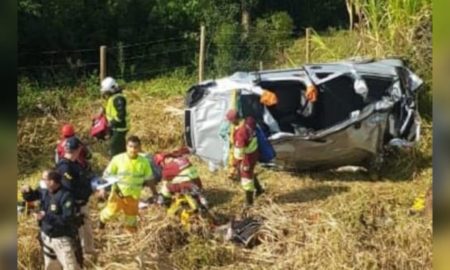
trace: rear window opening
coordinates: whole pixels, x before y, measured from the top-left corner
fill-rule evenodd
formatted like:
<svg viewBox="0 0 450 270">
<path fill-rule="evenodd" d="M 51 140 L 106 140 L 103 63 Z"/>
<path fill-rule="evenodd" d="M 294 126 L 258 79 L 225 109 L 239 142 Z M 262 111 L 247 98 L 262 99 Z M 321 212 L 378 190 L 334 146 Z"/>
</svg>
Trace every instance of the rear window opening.
<svg viewBox="0 0 450 270">
<path fill-rule="evenodd" d="M 259 86 L 276 94 L 279 102 L 275 105 L 267 108 L 279 125 L 281 132 L 295 133 L 296 134 L 309 133 L 330 128 L 350 118 L 353 112 L 361 110 L 370 103 L 379 100 L 384 96 L 389 95 L 387 90 L 391 85 L 393 80 L 367 76 L 363 76 L 369 90 L 367 102 L 354 89 L 354 79 L 349 76 L 340 76 L 320 85 L 318 99 L 315 103 L 309 103 L 305 97 L 306 86 L 302 83 L 298 81 L 264 81 L 260 82 Z M 321 75 L 327 77 L 330 73 L 322 73 Z"/>
<path fill-rule="evenodd" d="M 294 133 L 294 129 L 293 125 L 297 124 L 298 122 L 302 122 L 303 118 L 296 111 L 300 109 L 302 92 L 306 91 L 306 86 L 298 81 L 263 81 L 258 85 L 266 90 L 273 92 L 277 96 L 278 102 L 273 106 L 268 107 L 269 111 L 278 123 L 281 131 L 286 132 Z"/>
</svg>

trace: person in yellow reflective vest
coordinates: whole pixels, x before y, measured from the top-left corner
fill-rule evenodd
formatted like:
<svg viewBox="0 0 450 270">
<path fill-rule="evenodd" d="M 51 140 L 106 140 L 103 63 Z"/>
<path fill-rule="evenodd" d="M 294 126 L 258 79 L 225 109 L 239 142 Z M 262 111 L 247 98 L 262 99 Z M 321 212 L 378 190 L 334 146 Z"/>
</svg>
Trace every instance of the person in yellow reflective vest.
<svg viewBox="0 0 450 270">
<path fill-rule="evenodd" d="M 129 129 L 129 119 L 127 113 L 127 101 L 125 97 L 122 93 L 122 89 L 112 77 L 106 77 L 101 83 L 101 88 L 100 90 L 103 97 L 107 98 L 106 106 L 105 106 L 104 110 L 108 123 L 111 135 L 110 150 L 110 156 L 112 157 L 120 153 L 124 153 L 126 149 L 125 142 L 126 135 Z"/>
<path fill-rule="evenodd" d="M 125 215 L 125 223 L 127 231 L 135 232 L 137 227 L 138 204 L 142 189 L 153 177 L 152 170 L 148 161 L 145 157 L 138 154 L 141 150 L 141 140 L 136 136 L 131 136 L 127 139 L 126 148 L 126 153 L 119 154 L 113 157 L 104 172 L 104 177 L 113 176 L 119 178 L 119 181 L 112 186 L 112 190 L 109 196 L 106 207 L 100 213 L 100 229 L 104 229 L 105 223 L 123 211 Z"/>
</svg>

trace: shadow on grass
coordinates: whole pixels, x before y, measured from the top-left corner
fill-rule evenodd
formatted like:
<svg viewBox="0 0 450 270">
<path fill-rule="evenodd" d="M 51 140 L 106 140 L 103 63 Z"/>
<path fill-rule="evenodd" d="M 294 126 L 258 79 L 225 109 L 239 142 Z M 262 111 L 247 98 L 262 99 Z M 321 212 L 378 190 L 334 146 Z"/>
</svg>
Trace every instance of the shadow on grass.
<svg viewBox="0 0 450 270">
<path fill-rule="evenodd" d="M 351 189 L 346 186 L 333 186 L 321 185 L 321 186 L 299 189 L 292 191 L 288 193 L 277 196 L 274 200 L 277 203 L 299 203 L 325 199 L 330 196 L 340 194 L 338 193 L 347 192 Z"/>
<path fill-rule="evenodd" d="M 206 198 L 208 201 L 210 206 L 212 207 L 216 207 L 222 204 L 226 203 L 230 201 L 234 193 L 230 191 L 222 189 L 216 188 L 213 188 L 209 189 L 205 189 L 204 193 L 205 193 Z"/>
<path fill-rule="evenodd" d="M 432 167 L 432 156 L 419 152 L 404 152 L 398 151 L 389 153 L 385 156 L 385 160 L 379 172 L 371 171 L 336 171 L 329 168 L 319 169 L 317 168 L 306 171 L 290 172 L 293 176 L 303 178 L 307 176 L 316 181 L 342 181 L 346 182 L 357 181 L 367 181 L 371 182 L 378 181 L 391 181 L 396 182 L 409 181 L 413 180 L 415 175 L 419 174 L 423 171 Z"/>
</svg>

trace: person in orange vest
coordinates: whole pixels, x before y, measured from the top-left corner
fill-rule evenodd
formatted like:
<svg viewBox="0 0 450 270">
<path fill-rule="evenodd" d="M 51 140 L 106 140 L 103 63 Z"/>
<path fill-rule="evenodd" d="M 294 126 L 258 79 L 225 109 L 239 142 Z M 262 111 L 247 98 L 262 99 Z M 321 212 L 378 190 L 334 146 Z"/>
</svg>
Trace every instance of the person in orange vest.
<svg viewBox="0 0 450 270">
<path fill-rule="evenodd" d="M 233 165 L 237 170 L 241 185 L 245 192 L 246 201 L 245 202 L 246 207 L 253 205 L 254 198 L 264 193 L 264 190 L 260 184 L 258 179 L 255 177 L 254 170 L 259 157 L 258 143 L 255 132 L 256 128 L 256 122 L 254 118 L 250 116 L 245 118 L 245 120 L 240 120 L 236 110 L 232 109 L 227 112 L 226 117 L 228 121 L 232 123 L 232 128 L 235 128 L 233 137 L 231 141 L 234 150 L 230 152 L 234 158 Z"/>
</svg>

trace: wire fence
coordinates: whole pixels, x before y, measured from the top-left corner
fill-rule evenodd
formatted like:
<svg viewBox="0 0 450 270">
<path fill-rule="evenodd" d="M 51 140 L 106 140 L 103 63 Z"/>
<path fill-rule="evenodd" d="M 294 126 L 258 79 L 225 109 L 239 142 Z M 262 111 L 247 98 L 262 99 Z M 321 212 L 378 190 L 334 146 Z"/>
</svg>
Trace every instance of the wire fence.
<svg viewBox="0 0 450 270">
<path fill-rule="evenodd" d="M 195 74 L 199 64 L 199 35 L 193 34 L 185 36 L 177 36 L 135 43 L 117 43 L 107 47 L 106 54 L 106 75 L 127 81 L 144 79 L 181 69 L 191 74 Z M 293 44 L 293 40 L 304 33 L 300 31 L 287 31 L 268 29 L 266 34 L 272 39 L 268 41 L 258 42 L 258 39 L 246 40 L 231 37 L 242 36 L 242 33 L 217 32 L 218 30 L 209 29 L 206 33 L 205 51 L 204 60 L 205 79 L 218 76 L 228 72 L 258 70 L 261 65 L 261 61 L 266 61 L 263 66 L 268 67 L 269 62 L 277 55 L 281 55 L 284 50 Z M 54 85 L 75 83 L 87 78 L 98 78 L 100 70 L 100 48 L 84 48 L 80 49 L 55 51 L 55 50 L 36 52 L 29 51 L 17 53 L 19 65 L 18 69 L 19 77 L 23 76 L 42 85 Z M 214 38 L 219 35 L 226 39 L 218 40 Z"/>
<path fill-rule="evenodd" d="M 196 63 L 193 61 L 198 53 L 198 42 L 194 38 L 177 37 L 169 38 L 129 44 L 118 43 L 107 48 L 106 58 L 107 68 L 107 75 L 128 81 L 131 80 L 141 79 L 182 68 L 192 72 L 196 69 Z M 19 52 L 18 57 L 19 64 L 18 71 L 19 77 L 26 77 L 31 81 L 36 82 L 40 85 L 50 85 L 71 84 L 90 77 L 98 76 L 100 65 L 100 48 L 92 49 L 87 49 L 66 50 L 58 51 L 26 52 Z"/>
</svg>

